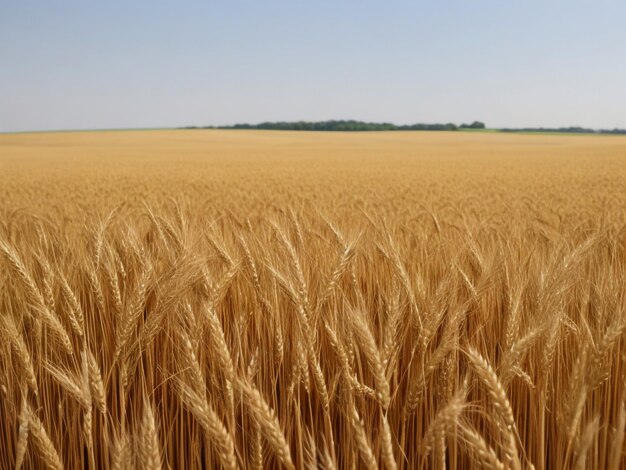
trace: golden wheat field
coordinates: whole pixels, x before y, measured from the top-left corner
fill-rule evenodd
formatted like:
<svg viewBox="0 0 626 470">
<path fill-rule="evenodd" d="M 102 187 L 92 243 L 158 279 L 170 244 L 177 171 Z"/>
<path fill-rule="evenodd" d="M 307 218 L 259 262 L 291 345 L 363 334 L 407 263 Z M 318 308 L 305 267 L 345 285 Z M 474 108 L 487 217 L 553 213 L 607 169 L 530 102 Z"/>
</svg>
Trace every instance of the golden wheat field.
<svg viewBox="0 0 626 470">
<path fill-rule="evenodd" d="M 213 130 L 0 134 L 0 468 L 326 468 L 330 469 L 497 468 L 622 468 L 626 423 L 626 138 L 450 132 L 325 133 Z"/>
</svg>

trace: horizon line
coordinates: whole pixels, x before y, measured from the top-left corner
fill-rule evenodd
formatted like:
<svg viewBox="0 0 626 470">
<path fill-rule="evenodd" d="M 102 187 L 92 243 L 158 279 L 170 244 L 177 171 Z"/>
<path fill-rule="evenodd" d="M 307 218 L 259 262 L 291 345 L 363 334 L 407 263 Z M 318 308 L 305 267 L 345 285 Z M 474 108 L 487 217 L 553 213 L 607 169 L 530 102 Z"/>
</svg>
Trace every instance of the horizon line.
<svg viewBox="0 0 626 470">
<path fill-rule="evenodd" d="M 490 132 L 517 133 L 542 133 L 547 134 L 554 133 L 574 135 L 624 135 L 626 128 L 617 127 L 609 128 L 594 128 L 575 125 L 552 127 L 539 126 L 508 127 L 461 128 L 460 125 L 468 125 L 468 123 L 456 124 L 452 122 L 430 123 L 397 124 L 389 121 L 365 121 L 354 119 L 329 119 L 327 120 L 299 120 L 261 121 L 254 123 L 244 122 L 225 125 L 198 125 L 139 127 L 68 128 L 4 131 L 0 130 L 0 135 L 47 133 L 110 132 L 137 131 L 182 130 L 252 130 L 308 132 L 411 132 L 411 130 L 339 130 L 284 129 L 266 129 L 253 127 L 268 124 L 326 123 L 331 122 L 350 122 L 379 125 L 407 126 L 416 125 L 443 125 L 454 124 L 458 129 L 426 130 L 412 130 L 415 132 Z M 566 129 L 580 129 L 585 130 L 580 132 L 571 131 L 567 132 Z M 235 128 L 235 126 L 253 126 L 250 128 Z M 624 131 L 624 133 L 611 133 L 611 131 Z"/>
</svg>

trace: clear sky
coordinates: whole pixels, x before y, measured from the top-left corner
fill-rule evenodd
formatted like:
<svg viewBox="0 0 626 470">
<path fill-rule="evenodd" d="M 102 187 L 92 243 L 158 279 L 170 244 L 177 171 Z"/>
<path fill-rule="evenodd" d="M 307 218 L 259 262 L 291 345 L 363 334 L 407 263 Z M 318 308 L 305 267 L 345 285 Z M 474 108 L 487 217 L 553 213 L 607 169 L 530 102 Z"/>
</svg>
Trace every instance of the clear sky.
<svg viewBox="0 0 626 470">
<path fill-rule="evenodd" d="M 0 132 L 21 130 L 156 127 L 227 124 L 271 120 L 355 119 L 401 123 L 485 121 L 488 126 L 556 126 L 579 125 L 599 128 L 626 127 L 626 1 L 528 0 L 349 1 L 345 0 L 287 1 L 116 1 L 0 0 Z"/>
</svg>

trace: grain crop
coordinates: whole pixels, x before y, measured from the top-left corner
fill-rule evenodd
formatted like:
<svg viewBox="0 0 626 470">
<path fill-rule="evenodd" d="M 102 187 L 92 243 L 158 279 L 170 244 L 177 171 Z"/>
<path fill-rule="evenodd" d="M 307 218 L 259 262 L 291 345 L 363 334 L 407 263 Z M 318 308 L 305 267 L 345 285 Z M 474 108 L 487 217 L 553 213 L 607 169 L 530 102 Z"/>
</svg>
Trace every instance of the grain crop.
<svg viewBox="0 0 626 470">
<path fill-rule="evenodd" d="M 203 130 L 0 134 L 0 468 L 512 468 L 623 468 L 626 410 L 626 138 L 615 136 L 514 135 L 494 133 L 327 133 Z"/>
</svg>

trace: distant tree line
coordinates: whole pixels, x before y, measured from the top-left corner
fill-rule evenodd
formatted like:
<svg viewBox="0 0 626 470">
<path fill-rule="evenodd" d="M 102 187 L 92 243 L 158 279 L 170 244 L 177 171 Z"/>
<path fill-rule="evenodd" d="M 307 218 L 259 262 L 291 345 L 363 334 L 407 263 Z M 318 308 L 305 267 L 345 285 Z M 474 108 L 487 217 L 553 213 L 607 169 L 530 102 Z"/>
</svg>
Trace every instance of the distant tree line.
<svg viewBox="0 0 626 470">
<path fill-rule="evenodd" d="M 474 123 L 468 124 L 461 124 L 460 127 L 462 129 L 485 129 L 485 125 L 483 122 L 477 121 L 472 122 Z"/>
<path fill-rule="evenodd" d="M 452 123 L 419 124 L 401 125 L 389 123 L 368 122 L 355 120 L 329 120 L 327 121 L 292 121 L 264 122 L 256 124 L 249 124 L 245 123 L 228 126 L 188 126 L 181 129 L 247 129 L 270 130 L 315 131 L 442 131 L 475 130 L 486 129 L 485 123 L 476 120 L 470 124 L 464 123 L 458 126 Z M 537 133 L 607 134 L 626 135 L 626 129 L 593 129 L 576 126 L 549 128 L 541 127 L 511 128 L 501 128 L 496 130 L 501 132 L 518 133 L 530 132 Z"/>
<path fill-rule="evenodd" d="M 274 130 L 317 131 L 455 131 L 459 129 L 485 129 L 484 123 L 476 121 L 471 124 L 462 124 L 460 127 L 452 123 L 447 123 L 399 125 L 388 123 L 367 122 L 354 120 L 330 120 L 313 122 L 307 121 L 285 122 L 264 122 L 257 124 L 237 124 L 230 126 L 217 126 L 197 127 L 193 126 L 185 127 L 185 129 L 210 128 L 225 129 L 251 129 Z"/>
<path fill-rule="evenodd" d="M 503 128 L 498 130 L 505 132 L 526 132 L 549 133 L 574 133 L 581 134 L 579 133 L 598 134 L 611 134 L 626 135 L 626 129 L 600 129 L 600 130 L 575 126 L 569 126 L 571 127 L 549 128 L 540 127 L 538 128 Z"/>
<path fill-rule="evenodd" d="M 459 129 L 456 125 L 451 123 L 441 124 L 427 124 L 397 125 L 390 123 L 383 123 L 367 122 L 352 120 L 332 120 L 328 121 L 310 122 L 305 121 L 291 122 L 265 122 L 258 124 L 236 124 L 226 128 L 241 129 L 287 130 L 312 131 L 399 131 L 406 130 L 453 131 Z"/>
</svg>

